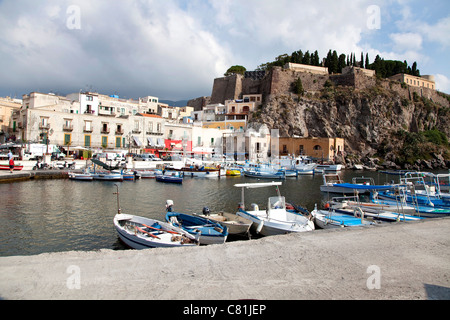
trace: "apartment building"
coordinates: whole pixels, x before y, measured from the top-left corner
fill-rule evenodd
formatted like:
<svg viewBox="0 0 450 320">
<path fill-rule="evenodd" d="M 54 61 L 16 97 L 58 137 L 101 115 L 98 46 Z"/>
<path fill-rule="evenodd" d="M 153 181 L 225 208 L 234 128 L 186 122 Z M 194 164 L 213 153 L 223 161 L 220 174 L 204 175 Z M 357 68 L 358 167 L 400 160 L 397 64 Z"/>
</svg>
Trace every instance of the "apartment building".
<svg viewBox="0 0 450 320">
<path fill-rule="evenodd" d="M 37 142 L 47 142 L 63 146 L 80 146 L 103 149 L 125 148 L 132 146 L 138 149 L 148 146 L 154 141 L 163 136 L 165 121 L 161 116 L 154 114 L 147 114 L 149 109 L 154 110 L 148 101 L 120 99 L 116 97 L 89 92 L 71 94 L 65 97 L 52 94 L 33 92 L 23 96 L 21 108 L 13 113 L 13 119 L 17 124 L 16 137 L 22 141 Z"/>
<path fill-rule="evenodd" d="M 19 110 L 22 104 L 22 101 L 18 99 L 13 99 L 9 97 L 4 98 L 0 98 L 0 143 L 4 143 L 8 139 L 14 136 L 17 125 L 17 123 L 10 121 L 12 116 L 13 112 Z"/>
</svg>

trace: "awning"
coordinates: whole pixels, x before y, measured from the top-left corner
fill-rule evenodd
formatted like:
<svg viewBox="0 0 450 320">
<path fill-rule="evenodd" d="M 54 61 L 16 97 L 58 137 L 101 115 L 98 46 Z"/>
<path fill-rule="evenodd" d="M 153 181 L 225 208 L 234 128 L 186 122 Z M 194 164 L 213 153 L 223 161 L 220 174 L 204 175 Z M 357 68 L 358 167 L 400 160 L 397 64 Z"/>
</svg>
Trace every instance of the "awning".
<svg viewBox="0 0 450 320">
<path fill-rule="evenodd" d="M 164 139 L 161 138 L 157 138 L 157 142 L 156 146 L 159 147 L 165 147 Z"/>
<path fill-rule="evenodd" d="M 134 141 L 137 146 L 140 147 L 142 146 L 142 142 L 140 141 L 138 137 L 134 136 L 133 137 Z"/>
<path fill-rule="evenodd" d="M 155 146 L 153 139 L 153 138 L 148 137 L 147 139 L 149 147 L 150 146 Z"/>
</svg>

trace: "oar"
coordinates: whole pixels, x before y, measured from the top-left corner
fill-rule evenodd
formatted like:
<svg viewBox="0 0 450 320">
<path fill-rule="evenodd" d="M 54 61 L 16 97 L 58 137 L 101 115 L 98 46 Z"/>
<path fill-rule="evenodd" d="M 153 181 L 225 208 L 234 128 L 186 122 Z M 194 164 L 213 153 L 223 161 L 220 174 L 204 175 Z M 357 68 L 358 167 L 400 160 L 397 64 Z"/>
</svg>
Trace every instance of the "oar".
<svg viewBox="0 0 450 320">
<path fill-rule="evenodd" d="M 143 226 L 147 228 L 155 230 L 169 233 L 174 234 L 180 234 L 180 233 L 173 231 L 166 230 L 162 229 L 155 228 L 142 223 Z"/>
<path fill-rule="evenodd" d="M 145 233 L 155 238 L 160 240 L 160 238 L 140 228 L 136 226 L 137 230 L 143 233 Z"/>
</svg>

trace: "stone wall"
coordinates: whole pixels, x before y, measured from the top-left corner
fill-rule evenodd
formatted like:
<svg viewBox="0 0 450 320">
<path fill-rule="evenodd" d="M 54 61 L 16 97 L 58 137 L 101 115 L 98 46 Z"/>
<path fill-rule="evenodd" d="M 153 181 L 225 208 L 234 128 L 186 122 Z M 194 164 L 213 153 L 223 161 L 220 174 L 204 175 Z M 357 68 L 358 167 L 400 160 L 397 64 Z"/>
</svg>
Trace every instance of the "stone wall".
<svg viewBox="0 0 450 320">
<path fill-rule="evenodd" d="M 198 98 L 189 100 L 187 104 L 187 106 L 195 108 L 194 109 L 194 111 L 201 111 L 206 105 L 210 104 L 211 97 L 200 97 Z"/>
</svg>

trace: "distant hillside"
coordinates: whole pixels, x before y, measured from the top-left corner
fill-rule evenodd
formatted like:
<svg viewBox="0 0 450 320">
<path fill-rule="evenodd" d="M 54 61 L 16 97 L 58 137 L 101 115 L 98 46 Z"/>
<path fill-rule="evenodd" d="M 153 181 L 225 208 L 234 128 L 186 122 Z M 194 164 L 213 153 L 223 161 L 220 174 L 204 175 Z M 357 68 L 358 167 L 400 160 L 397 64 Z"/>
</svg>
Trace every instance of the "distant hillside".
<svg viewBox="0 0 450 320">
<path fill-rule="evenodd" d="M 182 107 L 186 106 L 189 100 L 181 100 L 177 101 L 167 100 L 159 100 L 159 102 L 167 104 L 170 106 L 178 107 Z"/>
</svg>

